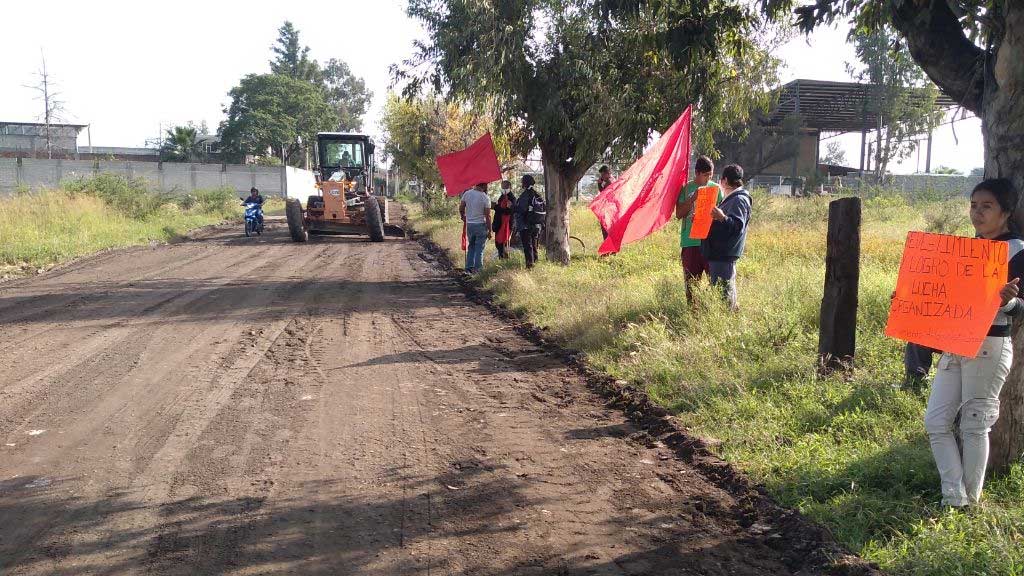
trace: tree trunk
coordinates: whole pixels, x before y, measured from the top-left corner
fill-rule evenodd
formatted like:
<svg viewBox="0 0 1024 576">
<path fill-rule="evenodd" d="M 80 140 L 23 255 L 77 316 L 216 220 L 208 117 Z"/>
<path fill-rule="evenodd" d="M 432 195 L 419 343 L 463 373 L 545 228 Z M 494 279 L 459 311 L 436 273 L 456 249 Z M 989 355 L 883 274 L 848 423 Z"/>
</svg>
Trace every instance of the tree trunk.
<svg viewBox="0 0 1024 576">
<path fill-rule="evenodd" d="M 1000 47 L 985 93 L 982 125 L 985 147 L 985 177 L 1005 177 L 1013 181 L 1018 190 L 1024 191 L 1024 98 L 1019 97 L 1024 89 L 1024 63 L 1019 56 L 1024 50 L 1024 9 L 1008 7 L 1006 18 L 1006 34 Z M 1017 320 L 1013 335 L 1014 364 L 1002 392 L 1000 416 L 991 434 L 990 469 L 997 474 L 1005 472 L 1010 464 L 1019 461 L 1024 451 L 1024 327 L 1024 322 Z M 1024 200 L 1020 200 L 1015 216 L 1019 230 L 1024 230 Z"/>
<path fill-rule="evenodd" d="M 548 154 L 541 153 L 544 167 L 547 208 L 545 243 L 547 259 L 567 266 L 570 261 L 569 227 L 570 221 L 570 204 L 574 188 L 581 176 L 581 172 L 572 165 L 558 160 L 552 160 Z"/>
</svg>

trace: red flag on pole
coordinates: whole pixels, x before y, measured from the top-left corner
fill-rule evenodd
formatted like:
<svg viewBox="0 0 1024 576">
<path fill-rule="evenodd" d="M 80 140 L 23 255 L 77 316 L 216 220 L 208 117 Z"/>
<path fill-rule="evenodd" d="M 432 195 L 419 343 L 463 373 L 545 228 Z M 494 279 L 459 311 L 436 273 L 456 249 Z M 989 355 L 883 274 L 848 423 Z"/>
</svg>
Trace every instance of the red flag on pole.
<svg viewBox="0 0 1024 576">
<path fill-rule="evenodd" d="M 448 196 L 457 196 L 478 183 L 488 183 L 501 180 L 501 173 L 491 134 L 488 132 L 464 150 L 441 156 L 436 158 L 437 165 Z"/>
<path fill-rule="evenodd" d="M 673 216 L 679 191 L 686 180 L 689 168 L 691 121 L 691 107 L 688 107 L 678 119 L 670 126 L 653 147 L 616 180 L 609 185 L 591 202 L 590 207 L 609 234 L 598 250 L 600 254 L 617 253 L 624 244 L 643 239 L 663 227 Z"/>
</svg>

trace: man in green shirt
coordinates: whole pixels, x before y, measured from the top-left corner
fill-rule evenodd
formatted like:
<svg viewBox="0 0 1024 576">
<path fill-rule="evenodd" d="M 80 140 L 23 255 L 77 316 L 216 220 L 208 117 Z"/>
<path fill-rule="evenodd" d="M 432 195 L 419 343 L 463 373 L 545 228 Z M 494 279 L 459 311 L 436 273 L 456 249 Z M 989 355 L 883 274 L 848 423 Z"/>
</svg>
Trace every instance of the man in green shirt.
<svg viewBox="0 0 1024 576">
<path fill-rule="evenodd" d="M 709 274 L 708 263 L 701 251 L 701 240 L 689 238 L 693 220 L 693 210 L 698 189 L 705 186 L 715 186 L 718 190 L 718 197 L 715 204 L 723 202 L 724 196 L 719 185 L 711 180 L 714 169 L 713 162 L 706 156 L 699 156 L 695 163 L 695 172 L 694 179 L 683 186 L 678 195 L 676 207 L 676 218 L 682 220 L 680 237 L 681 261 L 684 272 L 687 299 L 692 305 L 692 296 L 691 285 L 699 279 L 702 275 Z"/>
</svg>

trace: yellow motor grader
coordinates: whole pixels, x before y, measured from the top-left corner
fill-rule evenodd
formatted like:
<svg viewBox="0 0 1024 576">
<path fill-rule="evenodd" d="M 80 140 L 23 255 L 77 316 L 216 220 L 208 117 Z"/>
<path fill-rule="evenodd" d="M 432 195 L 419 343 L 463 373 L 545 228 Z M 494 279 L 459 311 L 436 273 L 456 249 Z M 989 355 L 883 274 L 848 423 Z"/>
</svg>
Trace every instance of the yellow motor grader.
<svg viewBox="0 0 1024 576">
<path fill-rule="evenodd" d="M 385 239 L 385 227 L 388 223 L 388 198 L 374 194 L 374 144 L 368 135 L 331 132 L 322 132 L 317 135 L 316 154 L 316 194 L 308 196 L 304 210 L 299 199 L 289 198 L 286 202 L 286 216 L 291 237 L 295 242 L 306 242 L 311 234 L 345 234 L 366 235 L 376 243 Z"/>
</svg>

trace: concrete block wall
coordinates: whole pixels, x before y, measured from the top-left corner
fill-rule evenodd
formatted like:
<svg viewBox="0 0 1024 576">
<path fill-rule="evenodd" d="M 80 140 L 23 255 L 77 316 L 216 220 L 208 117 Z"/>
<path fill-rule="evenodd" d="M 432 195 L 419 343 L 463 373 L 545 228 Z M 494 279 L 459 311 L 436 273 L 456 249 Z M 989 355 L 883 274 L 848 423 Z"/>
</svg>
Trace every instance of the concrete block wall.
<svg viewBox="0 0 1024 576">
<path fill-rule="evenodd" d="M 303 188 L 302 194 L 306 194 L 306 185 L 313 180 L 312 172 L 289 167 L 246 165 L 120 161 L 107 161 L 16 158 L 0 158 L 0 195 L 11 194 L 20 187 L 32 189 L 55 188 L 62 180 L 88 176 L 100 173 L 109 173 L 146 179 L 156 190 L 172 193 L 188 193 L 196 190 L 230 187 L 240 194 L 247 194 L 251 187 L 258 187 L 264 196 L 285 196 L 290 179 Z"/>
</svg>

